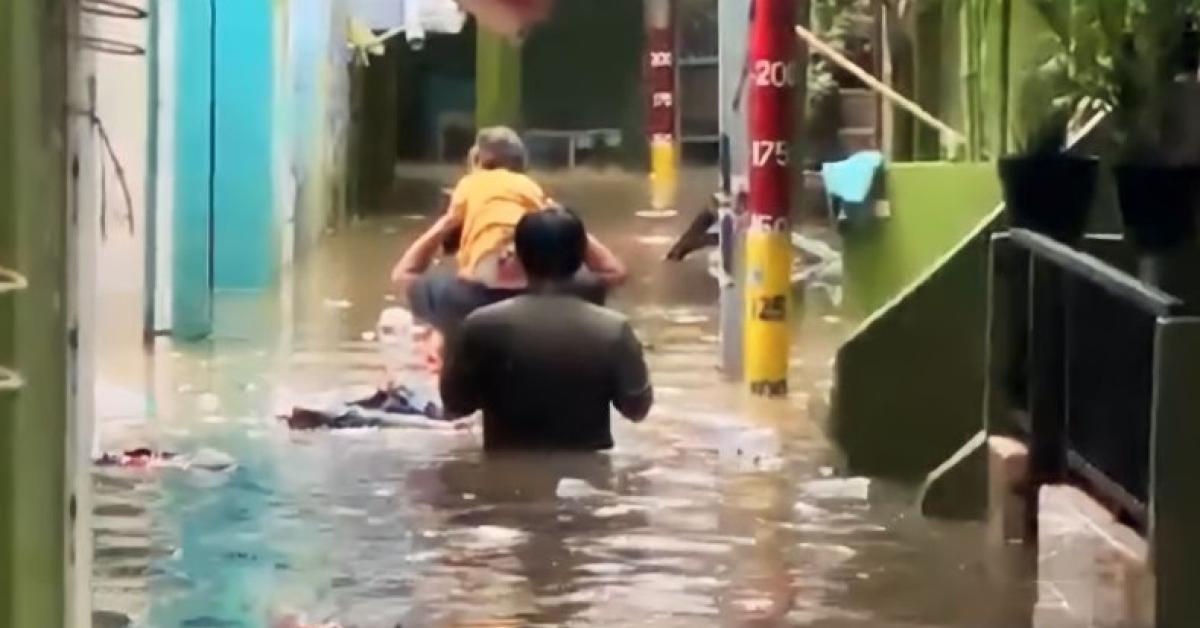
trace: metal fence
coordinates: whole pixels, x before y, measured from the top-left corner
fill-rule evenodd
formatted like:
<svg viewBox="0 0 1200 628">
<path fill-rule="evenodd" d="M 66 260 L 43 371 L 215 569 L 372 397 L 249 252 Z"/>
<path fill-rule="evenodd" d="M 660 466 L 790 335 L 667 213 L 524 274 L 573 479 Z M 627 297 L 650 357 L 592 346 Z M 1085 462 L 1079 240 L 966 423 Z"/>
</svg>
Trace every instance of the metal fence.
<svg viewBox="0 0 1200 628">
<path fill-rule="evenodd" d="M 1006 319 L 1009 332 L 1004 340 L 992 332 L 993 356 L 1004 353 L 1003 363 L 992 371 L 1003 378 L 1000 386 L 1015 411 L 1010 427 L 1030 443 L 1031 477 L 1035 485 L 1067 481 L 1080 484 L 1127 523 L 1146 533 L 1151 492 L 1151 454 L 1155 389 L 1156 336 L 1160 322 L 1183 313 L 1182 301 L 1144 284 L 1130 274 L 1097 257 L 1029 231 L 1014 229 L 1011 233 L 998 235 L 993 241 L 991 294 L 1005 296 L 992 299 L 993 321 Z M 997 341 L 1009 343 L 1001 349 L 994 346 Z"/>
<path fill-rule="evenodd" d="M 1088 238 L 1074 249 L 1032 232 L 1016 229 L 993 237 L 990 257 L 988 353 L 990 363 L 988 421 L 989 432 L 1009 432 L 1026 440 L 1030 451 L 1030 513 L 1035 524 L 1038 487 L 1047 483 L 1075 482 L 1148 538 L 1155 576 L 1155 613 L 1158 626 L 1200 626 L 1200 560 L 1200 542 L 1195 532 L 1200 529 L 1200 317 L 1192 304 L 1138 281 L 1131 273 L 1137 263 L 1129 247 L 1118 238 Z"/>
</svg>

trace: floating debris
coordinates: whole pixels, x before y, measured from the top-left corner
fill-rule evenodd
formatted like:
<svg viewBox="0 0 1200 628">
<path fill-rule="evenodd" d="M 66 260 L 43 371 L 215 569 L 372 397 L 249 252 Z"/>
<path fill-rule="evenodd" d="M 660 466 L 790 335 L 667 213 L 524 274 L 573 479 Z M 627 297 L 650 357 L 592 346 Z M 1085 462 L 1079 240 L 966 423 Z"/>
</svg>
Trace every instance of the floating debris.
<svg viewBox="0 0 1200 628">
<path fill-rule="evenodd" d="M 857 556 L 857 551 L 845 545 L 817 543 L 800 543 L 794 547 L 804 555 L 804 564 L 817 565 L 826 568 L 831 568 L 839 565 Z"/>
<path fill-rule="evenodd" d="M 569 478 L 561 478 L 556 489 L 556 497 L 563 499 L 573 499 L 593 497 L 606 495 L 609 494 L 596 488 L 586 481 L 581 479 Z"/>
<path fill-rule="evenodd" d="M 674 240 L 671 236 L 661 235 L 643 235 L 636 238 L 637 242 L 644 245 L 657 246 L 666 246 L 672 244 Z"/>
<path fill-rule="evenodd" d="M 341 299 L 330 299 L 328 298 L 324 300 L 324 306 L 335 309 L 349 309 L 354 305 L 349 300 Z"/>
<path fill-rule="evenodd" d="M 210 393 L 203 393 L 197 397 L 197 404 L 201 411 L 208 413 L 213 413 L 221 406 L 221 400 L 216 394 Z"/>
<path fill-rule="evenodd" d="M 599 518 L 611 518 L 625 516 L 646 511 L 646 507 L 628 504 L 620 504 L 622 505 L 606 506 L 598 508 L 593 511 L 593 515 Z"/>
<path fill-rule="evenodd" d="M 709 320 L 707 316 L 696 314 L 681 314 L 677 315 L 672 315 L 667 318 L 669 323 L 677 325 L 695 325 L 704 323 Z"/>
<path fill-rule="evenodd" d="M 376 340 L 377 336 L 374 331 L 364 331 L 361 335 L 361 339 L 366 342 L 372 342 Z"/>
<path fill-rule="evenodd" d="M 236 460 L 230 455 L 221 451 L 209 448 L 205 448 L 198 451 L 188 462 L 189 467 L 211 471 L 225 471 L 233 469 L 236 465 Z"/>
<path fill-rule="evenodd" d="M 483 525 L 463 532 L 466 537 L 460 545 L 466 549 L 481 550 L 501 549 L 514 546 L 521 542 L 527 537 L 527 533 L 519 530 L 499 526 Z"/>
<path fill-rule="evenodd" d="M 590 563 L 577 566 L 573 570 L 595 575 L 616 575 L 628 573 L 635 569 L 629 565 L 618 563 Z"/>
<path fill-rule="evenodd" d="M 793 510 L 798 515 L 807 518 L 819 518 L 829 515 L 828 511 L 819 507 L 803 502 L 797 502 L 794 506 Z"/>
<path fill-rule="evenodd" d="M 850 478 L 831 478 L 812 481 L 802 486 L 802 491 L 807 495 L 818 499 L 837 500 L 865 500 L 869 498 L 870 479 L 861 477 L 854 477 Z"/>
<path fill-rule="evenodd" d="M 651 219 L 661 219 L 674 217 L 678 215 L 678 210 L 666 209 L 659 210 L 651 209 L 649 210 L 643 210 L 636 212 L 636 217 Z"/>
</svg>

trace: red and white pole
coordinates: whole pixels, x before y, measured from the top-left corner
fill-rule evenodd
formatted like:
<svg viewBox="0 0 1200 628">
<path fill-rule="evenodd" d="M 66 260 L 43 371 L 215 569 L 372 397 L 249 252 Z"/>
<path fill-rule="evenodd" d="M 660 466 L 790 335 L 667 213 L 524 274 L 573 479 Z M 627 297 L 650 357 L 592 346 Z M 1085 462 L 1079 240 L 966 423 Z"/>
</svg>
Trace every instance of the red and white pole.
<svg viewBox="0 0 1200 628">
<path fill-rule="evenodd" d="M 791 185 L 790 162 L 793 121 L 793 94 L 797 79 L 796 72 L 795 0 L 752 0 L 754 5 L 750 28 L 749 53 L 749 203 L 750 222 L 746 243 L 745 375 L 753 393 L 771 396 L 786 394 L 790 343 L 791 295 Z"/>
<path fill-rule="evenodd" d="M 645 0 L 645 16 L 647 31 L 646 62 L 645 74 L 647 86 L 648 102 L 647 130 L 650 152 L 651 206 L 657 210 L 672 209 L 675 203 L 677 184 L 677 77 L 676 31 L 674 27 L 673 0 Z"/>
</svg>

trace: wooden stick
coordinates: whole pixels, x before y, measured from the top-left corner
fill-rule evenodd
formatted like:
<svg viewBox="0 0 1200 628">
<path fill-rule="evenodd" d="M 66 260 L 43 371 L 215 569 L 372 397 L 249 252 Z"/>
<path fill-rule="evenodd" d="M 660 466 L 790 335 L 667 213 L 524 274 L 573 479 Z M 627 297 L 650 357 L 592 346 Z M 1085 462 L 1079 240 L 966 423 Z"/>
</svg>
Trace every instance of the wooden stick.
<svg viewBox="0 0 1200 628">
<path fill-rule="evenodd" d="M 966 144 L 967 140 L 965 136 L 927 112 L 916 103 L 906 98 L 847 58 L 836 50 L 821 40 L 814 34 L 802 26 L 796 25 L 795 30 L 798 36 L 802 39 L 815 51 L 826 57 L 845 70 L 856 76 L 875 92 L 879 93 L 894 104 L 904 109 L 923 122 L 939 131 L 946 137 L 958 143 Z"/>
</svg>

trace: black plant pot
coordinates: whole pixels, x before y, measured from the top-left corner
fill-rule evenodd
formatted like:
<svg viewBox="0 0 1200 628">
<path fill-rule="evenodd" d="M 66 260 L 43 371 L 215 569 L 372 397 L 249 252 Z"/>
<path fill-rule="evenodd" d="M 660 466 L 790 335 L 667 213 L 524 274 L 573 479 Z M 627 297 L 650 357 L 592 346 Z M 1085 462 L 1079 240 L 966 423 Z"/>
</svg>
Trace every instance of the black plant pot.
<svg viewBox="0 0 1200 628">
<path fill-rule="evenodd" d="M 1073 243 L 1081 238 L 1086 227 L 1088 214 L 1094 201 L 1099 162 L 1096 158 L 1075 156 L 1059 153 L 1008 156 L 1001 159 L 998 166 L 1004 198 L 1012 226 L 1031 230 L 1048 236 L 1065 243 Z"/>
<path fill-rule="evenodd" d="M 1124 165 L 1115 169 L 1118 199 L 1126 237 L 1144 253 L 1156 254 L 1168 251 L 1195 241 L 1197 232 L 1196 213 L 1200 205 L 1200 166 Z"/>
</svg>

